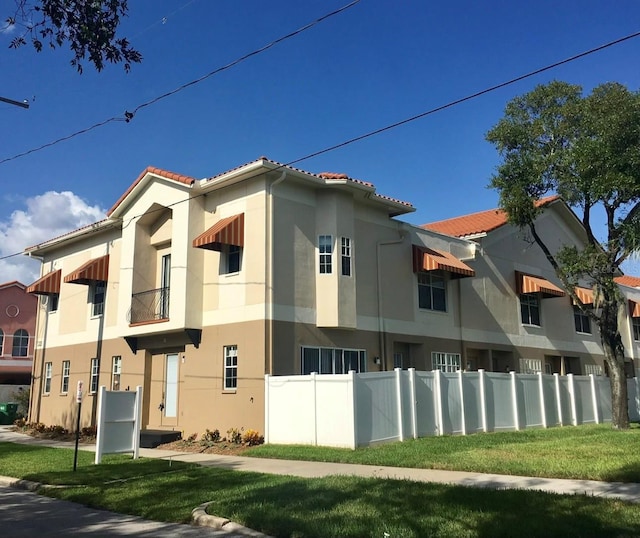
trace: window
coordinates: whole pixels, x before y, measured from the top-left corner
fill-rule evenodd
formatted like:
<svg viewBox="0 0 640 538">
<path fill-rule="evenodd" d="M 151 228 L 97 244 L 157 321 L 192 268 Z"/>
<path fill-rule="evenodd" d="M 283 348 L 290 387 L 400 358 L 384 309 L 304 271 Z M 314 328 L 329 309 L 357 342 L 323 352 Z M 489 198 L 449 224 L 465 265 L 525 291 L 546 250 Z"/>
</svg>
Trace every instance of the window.
<svg viewBox="0 0 640 538">
<path fill-rule="evenodd" d="M 120 390 L 121 368 L 121 356 L 112 356 L 112 373 L 111 386 L 111 390 L 114 391 Z"/>
<path fill-rule="evenodd" d="M 240 271 L 241 265 L 241 254 L 242 250 L 241 247 L 234 245 L 226 245 L 224 251 L 224 265 L 223 269 L 224 273 L 229 274 L 236 273 Z"/>
<path fill-rule="evenodd" d="M 45 394 L 50 394 L 52 375 L 52 363 L 48 361 L 45 365 L 44 377 L 43 392 Z"/>
<path fill-rule="evenodd" d="M 446 310 L 446 288 L 444 276 L 441 271 L 432 271 L 428 272 L 418 272 L 418 290 L 419 308 L 445 312 Z"/>
<path fill-rule="evenodd" d="M 23 329 L 19 329 L 14 333 L 13 338 L 13 343 L 12 356 L 17 357 L 26 357 L 28 353 L 29 336 L 27 331 Z"/>
<path fill-rule="evenodd" d="M 399 368 L 403 368 L 403 354 L 401 353 L 394 353 L 393 355 L 394 369 Z"/>
<path fill-rule="evenodd" d="M 352 250 L 350 238 L 342 237 L 341 240 L 341 270 L 343 276 L 351 276 L 352 266 L 351 258 L 352 260 L 351 250 Z"/>
<path fill-rule="evenodd" d="M 333 244 L 331 235 L 319 235 L 319 269 L 321 274 L 332 274 L 332 260 Z"/>
<path fill-rule="evenodd" d="M 576 332 L 581 333 L 591 334 L 590 317 L 585 313 L 576 305 L 574 305 L 574 316 L 575 326 Z"/>
<path fill-rule="evenodd" d="M 224 346 L 224 390 L 233 390 L 237 389 L 237 370 L 238 366 L 237 345 Z"/>
<path fill-rule="evenodd" d="M 101 316 L 104 312 L 105 293 L 106 289 L 106 283 L 102 281 L 97 281 L 92 284 L 91 288 L 92 316 L 96 317 Z"/>
<path fill-rule="evenodd" d="M 452 353 L 432 352 L 432 370 L 439 370 L 446 373 L 456 372 L 460 369 L 461 361 L 461 357 L 459 353 Z"/>
<path fill-rule="evenodd" d="M 68 393 L 69 386 L 70 368 L 70 360 L 65 360 L 62 364 L 61 390 L 61 393 Z"/>
<path fill-rule="evenodd" d="M 535 294 L 520 294 L 521 318 L 522 323 L 526 325 L 531 325 L 540 326 L 540 314 L 539 297 Z"/>
<path fill-rule="evenodd" d="M 58 311 L 59 296 L 58 294 L 53 294 L 48 296 L 47 305 L 47 309 L 49 313 Z"/>
<path fill-rule="evenodd" d="M 640 341 L 640 317 L 631 317 L 632 321 L 633 335 L 635 341 Z"/>
<path fill-rule="evenodd" d="M 342 374 L 347 373 L 351 370 L 358 372 L 366 372 L 366 350 L 333 348 L 305 347 L 302 348 L 302 366 L 301 370 L 303 375 L 307 375 L 313 372 L 321 374 Z"/>
<path fill-rule="evenodd" d="M 537 373 L 542 371 L 542 361 L 538 359 L 534 359 L 520 358 L 520 373 L 530 374 Z"/>
<path fill-rule="evenodd" d="M 90 385 L 90 393 L 94 393 L 98 391 L 99 375 L 99 358 L 91 358 Z"/>
<path fill-rule="evenodd" d="M 4 349 L 4 333 L 2 329 L 0 329 L 0 357 L 4 356 L 3 355 Z"/>
<path fill-rule="evenodd" d="M 161 259 L 160 300 L 160 305 L 159 319 L 169 319 L 169 293 L 170 287 L 171 265 L 171 254 L 164 254 Z"/>
</svg>

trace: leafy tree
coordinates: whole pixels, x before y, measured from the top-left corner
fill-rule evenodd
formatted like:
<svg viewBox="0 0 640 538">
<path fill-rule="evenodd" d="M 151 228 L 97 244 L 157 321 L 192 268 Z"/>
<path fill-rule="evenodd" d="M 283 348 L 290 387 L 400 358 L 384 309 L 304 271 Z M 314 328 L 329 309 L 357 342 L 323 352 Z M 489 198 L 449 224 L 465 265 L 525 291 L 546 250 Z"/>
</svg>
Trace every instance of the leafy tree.
<svg viewBox="0 0 640 538">
<path fill-rule="evenodd" d="M 583 96 L 581 87 L 555 80 L 507 103 L 504 116 L 487 134 L 487 140 L 494 144 L 503 159 L 489 185 L 499 191 L 500 204 L 513 224 L 528 230 L 551 264 L 575 303 L 598 327 L 610 378 L 614 429 L 629 428 L 627 389 L 624 366 L 624 348 L 619 329 L 627 305 L 613 278 L 620 273 L 620 264 L 640 248 L 640 95 L 616 83 L 603 84 L 595 88 L 590 95 Z M 565 246 L 556 252 L 551 252 L 546 243 L 554 238 L 540 236 L 536 228 L 536 218 L 545 208 L 535 203 L 545 195 L 556 192 L 581 216 L 587 238 L 585 247 Z M 587 282 L 593 286 L 595 300 L 593 308 L 582 304 L 574 289 L 579 282 Z M 596 239 L 592 219 L 604 214 L 607 237 L 601 243 Z"/>
<path fill-rule="evenodd" d="M 16 5 L 15 13 L 6 19 L 7 27 L 12 26 L 19 28 L 20 32 L 10 43 L 10 48 L 17 48 L 27 44 L 28 40 L 39 53 L 46 44 L 53 49 L 67 43 L 73 54 L 71 63 L 81 74 L 83 70 L 83 63 L 87 58 L 99 72 L 104 68 L 105 62 L 116 63 L 123 63 L 125 71 L 129 72 L 132 63 L 140 62 L 142 57 L 141 53 L 132 48 L 128 40 L 115 36 L 122 17 L 127 16 L 127 0 L 14 0 Z"/>
</svg>

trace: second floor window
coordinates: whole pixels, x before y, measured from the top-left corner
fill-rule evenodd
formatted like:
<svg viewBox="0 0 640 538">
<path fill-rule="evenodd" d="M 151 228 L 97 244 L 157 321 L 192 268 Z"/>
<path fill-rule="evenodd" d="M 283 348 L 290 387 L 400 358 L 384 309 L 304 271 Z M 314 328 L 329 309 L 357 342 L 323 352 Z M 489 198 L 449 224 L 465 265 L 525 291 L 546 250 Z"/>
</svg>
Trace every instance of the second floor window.
<svg viewBox="0 0 640 538">
<path fill-rule="evenodd" d="M 341 240 L 341 268 L 343 276 L 351 276 L 352 272 L 352 246 L 350 238 L 342 237 Z"/>
<path fill-rule="evenodd" d="M 540 304 L 538 294 L 520 294 L 521 322 L 525 325 L 529 325 L 540 326 Z"/>
<path fill-rule="evenodd" d="M 446 312 L 446 283 L 443 274 L 439 271 L 431 271 L 429 272 L 420 272 L 417 274 L 418 280 L 418 299 L 420 309 L 425 309 Z"/>
<path fill-rule="evenodd" d="M 224 265 L 223 268 L 226 274 L 230 274 L 239 272 L 241 267 L 241 253 L 242 251 L 241 247 L 234 245 L 227 245 L 224 250 L 225 260 L 223 261 Z"/>
<path fill-rule="evenodd" d="M 322 274 L 332 274 L 332 261 L 333 243 L 331 235 L 320 235 L 318 244 L 319 254 L 319 272 Z"/>
<path fill-rule="evenodd" d="M 29 334 L 25 329 L 20 329 L 14 333 L 13 338 L 13 343 L 12 356 L 17 357 L 26 357 L 28 353 Z"/>
<path fill-rule="evenodd" d="M 581 333 L 591 334 L 590 318 L 587 314 L 580 310 L 580 308 L 576 305 L 574 305 L 574 319 L 576 332 Z"/>
<path fill-rule="evenodd" d="M 635 341 L 640 341 L 640 317 L 632 317 L 631 320 L 632 320 L 633 336 Z"/>
<path fill-rule="evenodd" d="M 97 281 L 92 284 L 91 289 L 92 316 L 96 317 L 101 316 L 104 312 L 105 295 L 106 287 L 106 283 L 101 281 Z"/>
</svg>

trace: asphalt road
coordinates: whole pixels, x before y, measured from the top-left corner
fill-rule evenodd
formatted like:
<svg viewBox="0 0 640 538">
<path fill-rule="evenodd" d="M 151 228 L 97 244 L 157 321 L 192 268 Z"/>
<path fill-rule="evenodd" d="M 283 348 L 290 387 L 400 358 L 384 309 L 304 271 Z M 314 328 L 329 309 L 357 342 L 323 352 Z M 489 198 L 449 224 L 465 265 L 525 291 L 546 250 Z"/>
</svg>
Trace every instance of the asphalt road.
<svg viewBox="0 0 640 538">
<path fill-rule="evenodd" d="M 88 508 L 78 504 L 50 498 L 26 491 L 0 486 L 0 535 L 13 538 L 20 537 L 117 536 L 155 537 L 161 538 L 178 537 L 231 537 L 240 535 L 215 530 L 210 528 L 150 521 L 137 517 Z"/>
</svg>

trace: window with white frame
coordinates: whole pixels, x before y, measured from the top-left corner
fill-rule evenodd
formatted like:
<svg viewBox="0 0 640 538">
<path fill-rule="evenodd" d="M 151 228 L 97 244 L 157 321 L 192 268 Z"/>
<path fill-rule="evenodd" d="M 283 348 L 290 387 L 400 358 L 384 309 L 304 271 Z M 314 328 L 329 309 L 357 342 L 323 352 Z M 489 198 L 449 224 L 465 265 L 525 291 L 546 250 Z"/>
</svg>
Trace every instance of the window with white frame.
<svg viewBox="0 0 640 538">
<path fill-rule="evenodd" d="M 51 389 L 52 375 L 52 362 L 45 362 L 44 374 L 43 393 L 45 394 L 49 394 Z"/>
<path fill-rule="evenodd" d="M 104 307 L 106 287 L 106 283 L 102 281 L 96 281 L 90 286 L 91 300 L 92 316 L 95 317 L 103 315 L 104 311 Z"/>
<path fill-rule="evenodd" d="M 52 295 L 48 295 L 47 302 L 47 311 L 50 313 L 56 312 L 58 309 L 59 299 L 59 295 L 57 294 L 50 294 Z"/>
<path fill-rule="evenodd" d="M 121 363 L 122 361 L 121 356 L 112 356 L 112 371 L 111 386 L 111 390 L 114 391 L 120 390 L 121 380 Z"/>
<path fill-rule="evenodd" d="M 520 373 L 532 374 L 535 373 L 542 372 L 542 360 L 536 359 L 520 358 L 519 363 L 520 361 Z"/>
<path fill-rule="evenodd" d="M 90 393 L 94 393 L 98 391 L 99 375 L 99 370 L 100 364 L 98 358 L 92 358 L 90 365 Z"/>
<path fill-rule="evenodd" d="M 428 272 L 421 272 L 417 273 L 418 283 L 418 290 L 419 308 L 445 312 L 446 310 L 446 283 L 444 275 L 441 271 L 430 271 Z"/>
<path fill-rule="evenodd" d="M 521 320 L 522 324 L 529 325 L 540 326 L 540 300 L 538 294 L 520 294 Z"/>
<path fill-rule="evenodd" d="M 224 346 L 224 390 L 237 390 L 238 364 L 237 345 Z"/>
<path fill-rule="evenodd" d="M 240 246 L 232 245 L 224 245 L 222 250 L 221 267 L 221 272 L 224 274 L 229 274 L 238 273 L 241 269 L 242 248 Z"/>
<path fill-rule="evenodd" d="M 591 328 L 589 315 L 584 312 L 576 305 L 573 306 L 574 312 L 574 319 L 576 332 L 580 333 L 591 334 Z"/>
<path fill-rule="evenodd" d="M 301 371 L 304 376 L 314 372 L 320 374 L 342 374 L 347 373 L 352 370 L 358 372 L 366 372 L 366 351 L 361 349 L 349 349 L 303 346 L 301 350 Z"/>
<path fill-rule="evenodd" d="M 61 393 L 67 394 L 69 389 L 70 367 L 70 361 L 65 359 L 62 363 L 61 391 Z"/>
<path fill-rule="evenodd" d="M 432 370 L 439 370 L 446 373 L 456 372 L 461 369 L 461 355 L 458 353 L 432 352 Z"/>
<path fill-rule="evenodd" d="M 331 235 L 320 235 L 318 240 L 319 262 L 319 272 L 322 274 L 331 274 L 332 272 L 333 239 Z"/>
<path fill-rule="evenodd" d="M 352 244 L 351 239 L 346 237 L 341 237 L 341 271 L 343 276 L 351 276 L 352 272 Z"/>
<path fill-rule="evenodd" d="M 13 338 L 13 342 L 12 357 L 26 357 L 28 353 L 29 333 L 24 329 L 19 329 L 14 333 Z"/>
<path fill-rule="evenodd" d="M 591 364 L 585 364 L 585 375 L 603 376 L 603 368 L 601 365 Z"/>
</svg>

